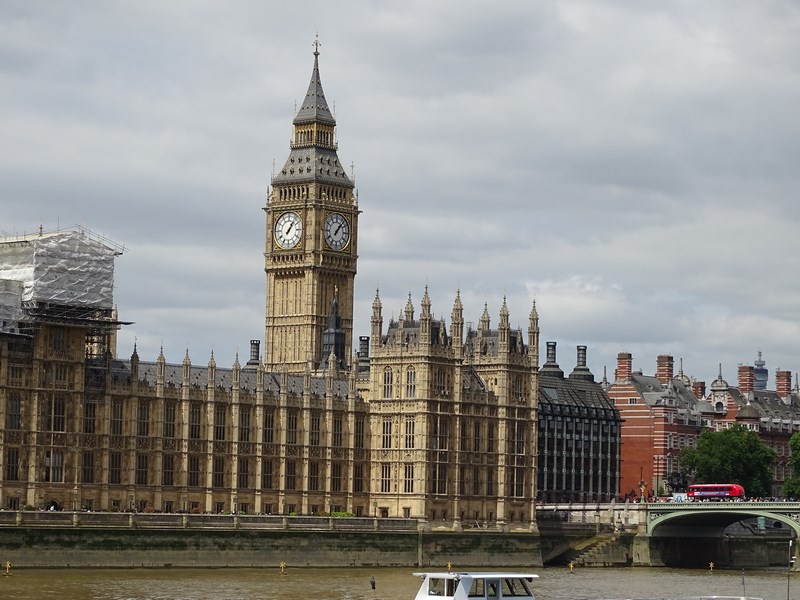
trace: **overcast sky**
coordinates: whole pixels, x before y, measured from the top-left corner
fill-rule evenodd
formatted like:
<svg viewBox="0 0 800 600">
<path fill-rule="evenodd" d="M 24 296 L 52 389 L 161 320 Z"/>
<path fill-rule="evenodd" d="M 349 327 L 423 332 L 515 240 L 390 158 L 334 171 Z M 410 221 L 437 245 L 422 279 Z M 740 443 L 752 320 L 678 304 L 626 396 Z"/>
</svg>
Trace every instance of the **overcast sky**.
<svg viewBox="0 0 800 600">
<path fill-rule="evenodd" d="M 567 373 L 575 366 L 575 345 L 588 345 L 588 364 L 599 380 L 605 365 L 612 380 L 618 352 L 632 352 L 634 369 L 654 374 L 657 354 L 672 354 L 687 374 L 710 383 L 719 371 L 734 384 L 738 364 L 751 363 L 762 350 L 773 388 L 775 367 L 800 372 L 800 286 L 797 232 L 800 215 L 800 3 L 786 0 L 677 2 L 608 1 L 352 1 L 296 2 L 169 0 L 39 2 L 0 0 L 0 232 L 16 234 L 79 224 L 126 247 L 116 263 L 115 296 L 121 319 L 136 322 L 119 333 L 119 356 L 129 357 L 136 339 L 141 360 L 155 360 L 162 344 L 168 361 L 181 362 L 187 347 L 193 364 L 207 364 L 212 349 L 220 368 L 249 355 L 249 339 L 263 339 L 265 291 L 263 206 L 273 167 L 287 160 L 293 113 L 310 83 L 315 35 L 319 32 L 321 83 L 337 118 L 340 161 L 354 165 L 361 211 L 354 335 L 369 335 L 370 305 L 379 287 L 386 321 L 400 313 L 410 291 L 416 308 L 427 283 L 435 315 L 448 319 L 459 288 L 467 321 L 478 322 L 486 302 L 494 328 L 505 295 L 514 325 L 524 329 L 535 296 L 545 341 L 558 342 L 558 362 Z"/>
</svg>

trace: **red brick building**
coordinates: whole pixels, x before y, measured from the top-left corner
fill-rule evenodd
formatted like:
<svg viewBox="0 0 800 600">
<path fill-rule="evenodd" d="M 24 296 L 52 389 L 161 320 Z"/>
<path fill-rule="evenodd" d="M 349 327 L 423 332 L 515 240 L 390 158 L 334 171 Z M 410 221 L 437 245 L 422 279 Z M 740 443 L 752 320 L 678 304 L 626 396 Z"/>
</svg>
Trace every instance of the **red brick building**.
<svg viewBox="0 0 800 600">
<path fill-rule="evenodd" d="M 720 430 L 738 423 L 758 433 L 762 441 L 777 452 L 778 460 L 775 467 L 772 495 L 781 496 L 783 481 L 790 475 L 788 442 L 793 433 L 800 430 L 800 395 L 797 384 L 791 389 L 791 371 L 779 370 L 775 373 L 776 391 L 756 389 L 755 367 L 748 365 L 739 365 L 737 386 L 731 386 L 722 378 L 722 368 L 707 396 L 705 382 L 692 381 L 681 369 L 675 375 L 673 357 L 668 355 L 657 356 L 655 376 L 632 370 L 632 354 L 623 351 L 618 355 L 614 381 L 606 391 L 623 419 L 620 440 L 620 495 L 624 497 L 647 497 L 668 493 L 679 485 L 683 475 L 679 463 L 679 455 L 682 448 L 694 446 L 699 435 L 706 428 Z"/>
<path fill-rule="evenodd" d="M 681 448 L 693 446 L 703 427 L 711 425 L 713 410 L 710 404 L 702 399 L 705 392 L 704 384 L 690 381 L 681 371 L 675 376 L 673 357 L 665 355 L 658 356 L 655 376 L 644 375 L 641 371 L 632 371 L 632 354 L 623 351 L 618 357 L 615 379 L 608 392 L 623 420 L 621 435 L 620 495 L 626 497 L 650 497 L 664 492 L 679 473 L 678 456 Z"/>
<path fill-rule="evenodd" d="M 800 430 L 800 396 L 797 385 L 792 389 L 791 383 L 792 371 L 778 369 L 775 373 L 776 390 L 762 390 L 756 388 L 756 376 L 754 367 L 749 365 L 739 365 L 737 386 L 731 386 L 723 379 L 721 369 L 717 378 L 712 384 L 708 399 L 714 410 L 714 428 L 718 430 L 732 427 L 734 423 L 738 423 L 758 433 L 761 440 L 776 452 L 777 460 L 774 468 L 772 496 L 782 496 L 783 481 L 792 474 L 788 463 L 789 455 L 789 440 L 794 433 Z"/>
</svg>

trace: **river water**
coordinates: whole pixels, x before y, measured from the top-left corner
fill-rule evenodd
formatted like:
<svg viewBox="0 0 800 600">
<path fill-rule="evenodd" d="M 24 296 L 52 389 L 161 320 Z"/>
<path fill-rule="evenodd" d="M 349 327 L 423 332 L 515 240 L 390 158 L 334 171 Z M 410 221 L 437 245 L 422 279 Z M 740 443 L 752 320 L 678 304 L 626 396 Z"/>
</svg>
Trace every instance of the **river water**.
<svg viewBox="0 0 800 600">
<path fill-rule="evenodd" d="M 413 569 L 381 568 L 308 569 L 287 567 L 283 575 L 278 568 L 242 569 L 15 569 L 12 565 L 11 576 L 0 577 L 0 599 L 117 600 L 254 600 L 412 600 L 420 581 L 411 575 Z M 584 600 L 638 598 L 682 598 L 713 595 L 747 595 L 770 600 L 800 599 L 800 573 L 790 575 L 785 570 L 737 571 L 710 571 L 643 568 L 578 568 L 571 575 L 565 567 L 531 569 L 541 576 L 534 584 L 538 600 Z M 376 584 L 374 591 L 369 581 L 373 576 Z"/>
</svg>

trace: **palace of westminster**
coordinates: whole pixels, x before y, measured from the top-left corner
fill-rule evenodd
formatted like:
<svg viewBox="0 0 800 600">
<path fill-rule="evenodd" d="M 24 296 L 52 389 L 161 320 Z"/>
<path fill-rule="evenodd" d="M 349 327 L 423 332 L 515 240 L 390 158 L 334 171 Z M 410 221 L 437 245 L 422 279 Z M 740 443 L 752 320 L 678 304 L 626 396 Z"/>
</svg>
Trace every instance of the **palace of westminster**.
<svg viewBox="0 0 800 600">
<path fill-rule="evenodd" d="M 539 317 L 533 300 L 526 330 L 511 328 L 505 300 L 493 329 L 487 306 L 474 329 L 465 320 L 459 291 L 454 294 L 449 324 L 435 317 L 426 287 L 417 308 L 410 297 L 399 317 L 385 321 L 379 292 L 373 300 L 369 336 L 353 338 L 353 309 L 360 211 L 354 185 L 337 156 L 336 123 L 323 94 L 316 49 L 309 90 L 293 121 L 293 137 L 285 166 L 273 176 L 265 208 L 266 315 L 263 341 L 253 340 L 247 362 L 218 369 L 213 357 L 201 366 L 191 362 L 188 350 L 182 364 L 167 364 L 162 352 L 152 363 L 140 359 L 135 346 L 129 359 L 117 358 L 116 331 L 122 326 L 112 298 L 115 245 L 84 230 L 47 231 L 0 240 L 0 509 L 118 510 L 302 514 L 351 513 L 358 516 L 399 517 L 458 522 L 488 521 L 535 529 L 537 500 L 607 501 L 619 495 L 621 413 L 586 365 L 586 346 L 577 347 L 576 367 L 566 376 L 557 363 L 555 343 L 548 343 L 540 365 Z"/>
</svg>

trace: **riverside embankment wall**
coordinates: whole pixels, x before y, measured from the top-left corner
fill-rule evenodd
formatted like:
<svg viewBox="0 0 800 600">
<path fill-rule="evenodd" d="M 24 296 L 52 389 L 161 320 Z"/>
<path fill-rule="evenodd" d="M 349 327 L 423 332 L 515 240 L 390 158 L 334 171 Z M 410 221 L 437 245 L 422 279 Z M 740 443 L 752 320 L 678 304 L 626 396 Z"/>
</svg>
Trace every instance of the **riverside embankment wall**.
<svg viewBox="0 0 800 600">
<path fill-rule="evenodd" d="M 274 567 L 280 564 L 308 567 L 373 566 L 446 567 L 448 563 L 459 566 L 528 567 L 542 565 L 539 535 L 534 532 L 493 531 L 479 528 L 465 531 L 436 531 L 419 527 L 417 521 L 373 519 L 355 520 L 308 518 L 288 526 L 287 519 L 275 518 L 259 523 L 245 518 L 215 517 L 201 521 L 175 515 L 177 526 L 156 525 L 144 516 L 114 516 L 128 520 L 128 525 L 87 525 L 83 520 L 100 520 L 78 513 L 75 522 L 61 525 L 45 522 L 26 524 L 24 514 L 21 523 L 0 526 L 0 563 L 7 561 L 18 567 Z M 273 523 L 283 523 L 281 527 L 269 527 Z"/>
</svg>

